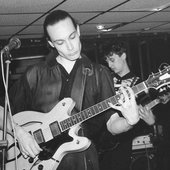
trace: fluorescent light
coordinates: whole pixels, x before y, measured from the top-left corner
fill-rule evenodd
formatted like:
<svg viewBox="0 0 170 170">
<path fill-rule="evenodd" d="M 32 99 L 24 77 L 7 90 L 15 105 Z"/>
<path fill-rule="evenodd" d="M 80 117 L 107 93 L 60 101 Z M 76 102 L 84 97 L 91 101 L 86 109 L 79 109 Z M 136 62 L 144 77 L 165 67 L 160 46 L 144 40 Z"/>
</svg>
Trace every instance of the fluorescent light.
<svg viewBox="0 0 170 170">
<path fill-rule="evenodd" d="M 168 4 L 162 5 L 159 7 L 154 8 L 150 11 L 154 11 L 152 12 L 156 11 L 154 12 L 160 11 L 166 8 L 170 5 L 170 3 L 166 3 Z"/>
<path fill-rule="evenodd" d="M 105 29 L 99 30 L 103 32 L 108 32 L 112 31 L 112 28 L 110 28 L 106 29 L 108 28 Z"/>
<path fill-rule="evenodd" d="M 96 28 L 99 30 L 101 30 L 105 28 L 105 25 L 103 24 L 100 24 L 96 25 Z"/>
</svg>

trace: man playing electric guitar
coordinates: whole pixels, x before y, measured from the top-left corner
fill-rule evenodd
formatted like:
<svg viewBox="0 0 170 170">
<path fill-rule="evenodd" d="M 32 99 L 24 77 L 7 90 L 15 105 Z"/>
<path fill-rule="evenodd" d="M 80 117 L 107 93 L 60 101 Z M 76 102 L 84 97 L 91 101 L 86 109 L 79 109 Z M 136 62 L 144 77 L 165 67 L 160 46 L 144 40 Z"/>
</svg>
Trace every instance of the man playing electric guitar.
<svg viewBox="0 0 170 170">
<path fill-rule="evenodd" d="M 44 32 L 48 43 L 52 48 L 46 57 L 46 61 L 29 67 L 23 75 L 10 90 L 10 101 L 12 113 L 14 116 L 14 130 L 22 153 L 25 158 L 32 157 L 35 164 L 39 164 L 42 160 L 49 159 L 49 163 L 48 170 L 51 168 L 53 160 L 55 170 L 58 165 L 58 170 L 98 170 L 98 158 L 96 150 L 93 143 L 98 140 L 99 137 L 102 130 L 106 130 L 113 134 L 117 134 L 130 130 L 139 120 L 139 115 L 134 93 L 130 87 L 122 88 L 122 96 L 119 100 L 119 106 L 111 106 L 115 109 L 121 110 L 124 117 L 116 116 L 113 121 L 113 115 L 116 111 L 112 109 L 103 110 L 105 107 L 110 108 L 110 104 L 112 101 L 107 100 L 104 105 L 98 104 L 98 106 L 81 114 L 84 117 L 80 117 L 80 114 L 76 114 L 70 120 L 68 116 L 73 114 L 71 111 L 75 103 L 75 110 L 81 111 L 110 97 L 115 95 L 113 83 L 109 71 L 106 67 L 97 64 L 93 64 L 81 51 L 82 45 L 80 39 L 80 31 L 79 26 L 70 14 L 65 11 L 57 10 L 49 14 L 44 21 Z M 64 141 L 69 142 L 73 139 L 73 144 L 78 145 L 81 141 L 73 132 L 74 127 L 68 132 L 70 125 L 80 121 L 85 118 L 101 111 L 102 109 L 103 113 L 81 124 L 81 128 L 75 128 L 75 132 L 80 136 L 87 136 L 90 140 L 90 144 L 86 137 L 87 145 L 74 152 L 71 144 L 65 145 Z M 26 113 L 26 116 L 21 118 L 25 125 L 22 125 L 16 121 L 14 114 L 20 113 L 25 111 L 20 117 Z M 60 162 L 55 154 L 62 153 L 62 149 L 65 149 L 66 145 L 68 149 L 67 153 Z M 36 130 L 35 132 L 32 127 L 28 132 L 26 129 L 29 124 L 34 124 Z M 49 150 L 55 151 L 53 157 L 51 157 Z M 33 120 L 26 124 L 26 117 Z M 56 151 L 53 146 L 56 144 L 59 147 Z M 48 143 L 53 138 L 54 136 L 54 142 Z M 60 111 L 60 108 L 64 110 L 65 112 Z M 36 161 L 37 157 L 41 161 Z M 47 146 L 52 147 L 50 150 Z M 42 165 L 37 168 L 42 168 Z M 74 102 L 69 99 L 72 98 Z M 33 169 L 34 167 L 29 168 Z"/>
<path fill-rule="evenodd" d="M 136 134 L 134 133 L 138 133 L 139 129 L 144 129 L 139 126 L 144 122 L 141 123 L 136 125 L 135 126 L 135 131 L 134 128 L 129 131 L 116 136 L 116 139 L 108 133 L 106 132 L 102 135 L 99 141 L 100 165 L 100 169 L 103 170 L 108 170 L 112 169 L 121 170 L 129 170 L 130 168 L 131 159 L 132 147 L 132 141 Z M 104 49 L 104 55 L 107 63 L 111 71 L 115 89 L 116 89 L 117 93 L 119 93 L 119 89 L 123 86 L 127 86 L 132 87 L 140 82 L 141 80 L 133 73 L 128 64 L 127 55 L 127 51 L 124 43 L 122 42 L 110 42 Z M 140 106 L 139 110 L 142 116 L 144 114 L 143 118 L 141 115 L 141 117 L 146 123 L 150 125 L 154 124 L 155 120 L 155 118 L 151 110 L 148 110 L 144 107 Z M 122 116 L 120 112 L 113 117 L 115 117 L 119 115 Z M 138 100 L 139 105 L 141 101 Z M 146 96 L 146 94 L 143 95 Z"/>
</svg>

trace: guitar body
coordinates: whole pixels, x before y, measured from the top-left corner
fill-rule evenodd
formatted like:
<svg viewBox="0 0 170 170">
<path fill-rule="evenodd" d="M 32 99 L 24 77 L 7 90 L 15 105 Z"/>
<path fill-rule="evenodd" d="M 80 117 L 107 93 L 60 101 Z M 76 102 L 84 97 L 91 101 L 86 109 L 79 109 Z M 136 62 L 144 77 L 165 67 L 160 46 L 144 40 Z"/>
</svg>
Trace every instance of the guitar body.
<svg viewBox="0 0 170 170">
<path fill-rule="evenodd" d="M 35 164 L 31 170 L 37 170 L 39 166 L 43 166 L 43 170 L 56 170 L 60 163 L 62 159 L 66 154 L 70 153 L 79 152 L 85 150 L 89 147 L 91 143 L 88 139 L 84 137 L 80 137 L 76 135 L 75 135 L 79 127 L 74 127 L 70 129 L 69 134 L 73 139 L 71 142 L 66 142 L 61 145 L 51 158 L 47 160 L 43 160 L 38 163 L 37 165 Z"/>
<path fill-rule="evenodd" d="M 15 167 L 16 167 L 15 162 L 16 164 L 15 159 L 16 156 L 17 158 L 17 163 L 19 168 L 18 170 L 25 170 L 23 169 L 27 170 L 30 169 L 31 165 L 28 161 L 28 160 L 23 157 L 20 151 L 18 146 L 15 147 L 14 142 L 14 138 L 12 134 L 8 133 L 7 134 L 6 139 L 7 137 L 8 145 L 6 154 L 6 163 L 5 165 L 7 170 L 17 170 Z M 0 138 L 2 138 L 3 133 L 0 129 Z"/>
<path fill-rule="evenodd" d="M 44 113 L 33 111 L 26 111 L 20 112 L 14 115 L 13 118 L 15 122 L 24 128 L 24 129 L 32 134 L 35 134 L 33 133 L 41 129 L 42 135 L 42 139 L 43 137 L 44 142 L 47 142 L 54 138 L 54 137 L 50 128 L 49 129 L 49 125 L 55 121 L 60 122 L 70 117 L 69 115 L 71 115 L 71 112 L 75 105 L 74 101 L 70 98 L 66 98 L 62 100 L 48 113 Z"/>
<path fill-rule="evenodd" d="M 21 112 L 13 116 L 15 122 L 24 128 L 24 129 L 32 134 L 37 142 L 45 151 L 40 152 L 40 154 L 30 163 L 29 159 L 24 159 L 21 155 L 19 158 L 18 169 L 15 168 L 15 161 L 8 161 L 6 165 L 7 170 L 35 170 L 39 169 L 48 170 L 56 170 L 63 157 L 68 153 L 78 152 L 86 149 L 90 146 L 91 142 L 87 138 L 78 136 L 79 124 L 86 120 L 95 116 L 110 108 L 109 103 L 118 104 L 118 99 L 122 95 L 120 93 L 94 105 L 74 115 L 71 115 L 71 112 L 75 104 L 71 98 L 66 98 L 59 102 L 49 113 L 43 114 L 39 112 L 27 111 Z M 135 96 L 136 95 L 150 88 L 157 89 L 169 84 L 170 80 L 170 66 L 169 66 L 163 70 L 149 76 L 147 80 L 131 88 L 133 89 Z M 48 148 L 53 143 L 55 143 L 55 149 L 52 147 L 50 150 L 53 152 L 48 152 Z M 19 149 L 17 147 L 17 152 L 20 153 Z M 8 153 L 9 158 L 11 153 Z M 52 141 L 54 137 L 55 142 Z"/>
<path fill-rule="evenodd" d="M 39 156 L 37 156 L 30 164 L 29 158 L 25 160 L 21 154 L 18 160 L 18 170 L 37 170 L 40 166 L 43 167 L 43 170 L 49 170 L 56 169 L 60 163 L 63 157 L 68 153 L 70 153 L 82 151 L 86 149 L 90 146 L 91 142 L 85 137 L 82 137 L 77 135 L 80 128 L 79 124 L 78 124 L 54 137 L 49 127 L 50 124 L 54 122 L 54 120 L 57 120 L 58 122 L 70 117 L 71 110 L 72 110 L 74 106 L 74 101 L 70 98 L 66 98 L 61 101 L 48 113 L 43 113 L 31 111 L 27 111 L 21 112 L 13 116 L 15 122 L 17 123 L 24 128 L 24 129 L 32 134 L 37 131 L 41 130 L 43 136 L 44 142 L 39 144 L 45 151 L 40 152 Z M 16 160 L 8 162 L 7 160 L 6 169 L 9 170 L 16 170 L 15 165 L 15 161 Z M 11 143 L 15 143 L 13 137 Z M 18 153 L 20 153 L 19 149 L 17 147 Z"/>
</svg>

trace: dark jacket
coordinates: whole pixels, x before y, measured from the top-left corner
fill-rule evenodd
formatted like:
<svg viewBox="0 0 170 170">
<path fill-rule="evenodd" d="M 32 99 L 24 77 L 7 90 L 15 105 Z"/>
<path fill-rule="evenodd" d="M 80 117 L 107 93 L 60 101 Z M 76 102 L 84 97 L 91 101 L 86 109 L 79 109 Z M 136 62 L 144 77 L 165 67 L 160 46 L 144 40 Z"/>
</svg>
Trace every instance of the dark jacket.
<svg viewBox="0 0 170 170">
<path fill-rule="evenodd" d="M 62 89 L 63 85 L 63 81 L 61 66 L 56 60 L 56 52 L 52 51 L 47 57 L 46 55 L 47 60 L 29 67 L 23 75 L 14 85 L 10 90 L 10 99 L 12 111 L 13 114 L 23 111 L 36 111 L 44 113 L 50 112 L 57 104 L 60 100 L 61 96 L 64 97 L 71 97 L 75 101 L 76 105 L 76 110 L 83 110 L 88 108 L 114 95 L 114 91 L 110 73 L 108 69 L 102 65 L 94 64 L 89 60 L 86 56 L 82 55 L 82 58 L 78 60 L 73 68 L 74 69 L 74 74 L 70 81 L 67 89 Z M 114 112 L 110 109 L 98 115 L 97 115 L 83 123 L 84 135 L 91 139 L 92 141 L 96 142 L 102 130 L 106 130 L 106 122 Z M 67 169 L 66 163 L 71 157 L 72 163 L 72 169 L 79 166 L 83 170 L 83 167 L 77 165 L 73 166 L 74 162 L 79 165 L 78 161 L 80 157 L 80 165 L 84 158 L 81 159 L 82 155 L 80 155 L 75 158 L 71 156 L 61 165 L 61 169 Z M 82 107 L 80 107 L 81 93 L 81 85 L 84 74 L 84 68 L 87 72 L 83 98 Z M 95 156 L 92 154 L 87 154 L 88 159 L 94 160 Z M 102 105 L 99 105 L 99 110 L 102 109 L 104 110 Z M 69 161 L 68 163 L 69 170 L 71 169 Z M 64 92 L 66 96 L 60 94 Z"/>
</svg>

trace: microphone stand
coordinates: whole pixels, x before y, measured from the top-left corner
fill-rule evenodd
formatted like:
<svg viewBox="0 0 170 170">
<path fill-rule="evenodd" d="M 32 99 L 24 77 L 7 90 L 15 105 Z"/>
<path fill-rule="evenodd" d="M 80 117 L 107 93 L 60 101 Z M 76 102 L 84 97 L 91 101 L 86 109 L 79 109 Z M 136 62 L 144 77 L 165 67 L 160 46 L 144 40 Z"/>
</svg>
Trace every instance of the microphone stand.
<svg viewBox="0 0 170 170">
<path fill-rule="evenodd" d="M 2 170 L 5 170 L 6 169 L 5 165 L 6 161 L 6 158 L 7 154 L 6 154 L 8 142 L 7 141 L 7 120 L 8 108 L 7 95 L 6 90 L 8 90 L 8 86 L 9 74 L 9 64 L 11 63 L 10 58 L 11 60 L 11 56 L 9 52 L 10 51 L 4 51 L 6 52 L 1 51 L 2 55 L 7 55 L 4 57 L 6 61 L 5 60 L 6 66 L 6 74 L 5 81 L 6 79 L 5 84 L 6 84 L 5 97 L 5 103 L 4 108 L 3 123 L 3 133 L 2 140 L 0 142 L 0 149 L 2 149 Z"/>
</svg>

